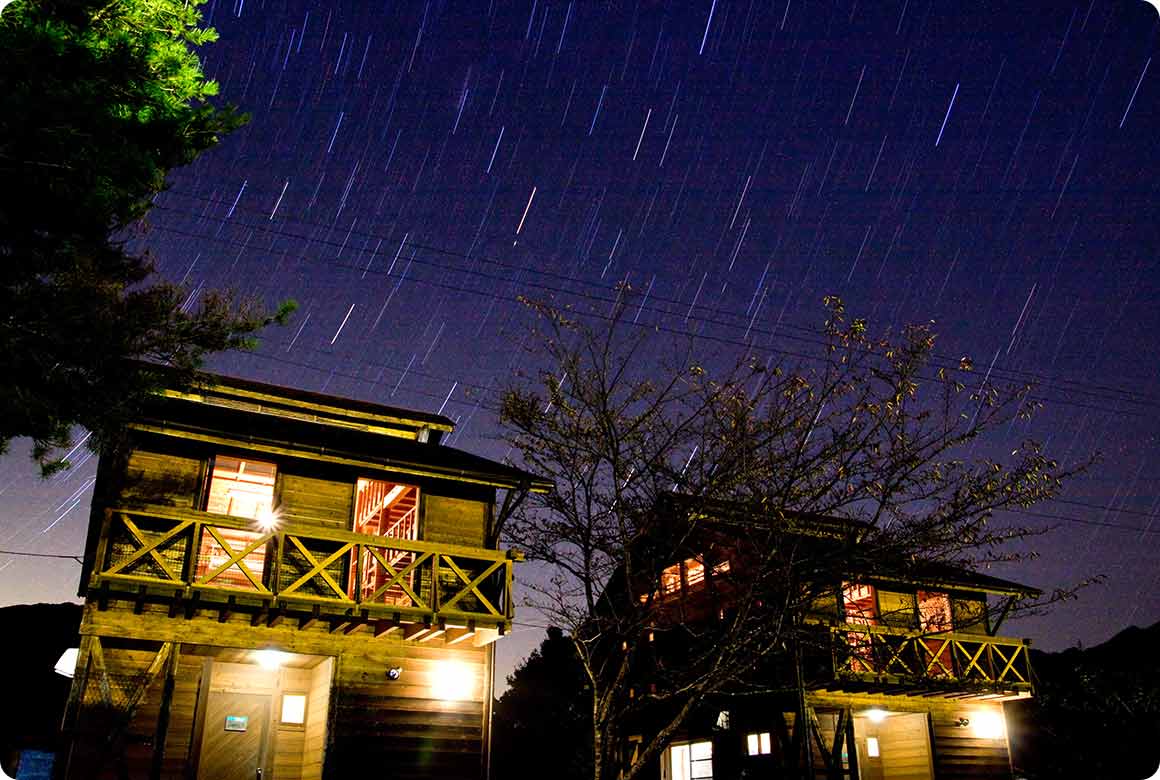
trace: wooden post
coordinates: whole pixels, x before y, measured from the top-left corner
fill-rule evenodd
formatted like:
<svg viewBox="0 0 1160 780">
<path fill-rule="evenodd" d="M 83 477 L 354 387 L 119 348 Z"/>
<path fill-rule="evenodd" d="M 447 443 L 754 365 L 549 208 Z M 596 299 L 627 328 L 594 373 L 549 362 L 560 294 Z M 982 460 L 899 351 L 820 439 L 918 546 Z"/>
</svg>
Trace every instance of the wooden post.
<svg viewBox="0 0 1160 780">
<path fill-rule="evenodd" d="M 845 731 L 845 737 L 849 768 L 848 775 L 852 780 L 856 780 L 859 776 L 857 746 L 854 728 L 854 719 L 852 711 L 848 711 L 849 715 L 846 720 Z"/>
<path fill-rule="evenodd" d="M 83 705 L 84 694 L 87 687 L 92 660 L 91 650 L 94 639 L 88 635 L 81 635 L 79 644 L 77 664 L 61 724 L 62 754 L 54 764 L 53 780 L 64 780 L 68 777 L 71 760 L 76 751 L 75 744 L 78 738 L 78 726 L 80 711 Z"/>
<path fill-rule="evenodd" d="M 176 671 L 179 663 L 180 646 L 174 643 L 165 662 L 165 676 L 153 746 L 152 764 L 150 774 L 150 780 L 160 780 L 164 760 L 165 742 L 167 735 L 174 688 Z"/>
</svg>

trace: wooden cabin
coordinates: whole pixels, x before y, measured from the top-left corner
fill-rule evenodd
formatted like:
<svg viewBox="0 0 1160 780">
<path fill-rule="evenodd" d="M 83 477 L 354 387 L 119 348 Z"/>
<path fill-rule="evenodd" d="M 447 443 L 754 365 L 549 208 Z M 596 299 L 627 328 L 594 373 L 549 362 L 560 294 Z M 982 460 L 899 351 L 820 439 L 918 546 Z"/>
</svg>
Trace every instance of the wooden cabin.
<svg viewBox="0 0 1160 780">
<path fill-rule="evenodd" d="M 785 657 L 762 668 L 741 690 L 782 688 L 782 693 L 721 695 L 699 709 L 661 756 L 656 775 L 663 780 L 711 780 L 723 778 L 826 778 L 830 780 L 977 780 L 1013 777 L 1002 702 L 1031 697 L 1033 689 L 1028 640 L 1002 636 L 998 630 L 1014 602 L 1039 593 L 1026 586 L 948 565 L 908 563 L 902 568 L 859 564 L 860 573 L 809 590 L 821 594 L 801 620 L 796 661 Z M 700 534 L 701 548 L 662 569 L 647 598 L 657 631 L 656 654 L 678 664 L 680 648 L 664 647 L 660 636 L 666 625 L 702 626 L 712 636 L 710 624 L 727 612 L 736 574 L 746 568 L 744 543 L 723 530 Z M 860 524 L 836 518 L 790 517 L 791 536 L 809 536 L 819 554 L 836 545 L 858 545 Z M 867 561 L 865 553 L 850 558 Z"/>
<path fill-rule="evenodd" d="M 59 778 L 170 778 L 177 780 L 311 780 L 380 774 L 396 778 L 479 778 L 486 775 L 495 641 L 512 630 L 514 552 L 497 549 L 503 517 L 530 491 L 546 491 L 549 483 L 526 472 L 440 444 L 453 425 L 444 417 L 222 377 L 212 377 L 192 389 L 159 392 L 130 426 L 124 444 L 100 460 L 80 589 L 85 600 L 78 663 L 64 721 L 64 745 L 57 764 Z"/>
</svg>

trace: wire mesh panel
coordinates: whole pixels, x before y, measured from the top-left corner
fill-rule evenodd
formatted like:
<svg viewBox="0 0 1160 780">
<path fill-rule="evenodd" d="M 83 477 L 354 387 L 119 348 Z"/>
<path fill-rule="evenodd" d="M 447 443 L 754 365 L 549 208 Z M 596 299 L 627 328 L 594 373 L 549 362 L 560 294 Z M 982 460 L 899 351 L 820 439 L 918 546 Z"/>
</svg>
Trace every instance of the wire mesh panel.
<svg viewBox="0 0 1160 780">
<path fill-rule="evenodd" d="M 258 592 L 265 591 L 271 534 L 225 527 L 203 526 L 194 573 L 195 584 Z"/>
<path fill-rule="evenodd" d="M 193 531 L 191 524 L 168 519 L 125 513 L 115 513 L 110 522 L 103 571 L 127 576 L 142 577 L 167 581 L 181 581 Z"/>
<path fill-rule="evenodd" d="M 319 597 L 346 600 L 348 591 L 349 550 L 354 546 L 350 543 L 305 537 L 297 534 L 287 534 L 283 545 L 277 589 L 281 594 Z"/>
</svg>

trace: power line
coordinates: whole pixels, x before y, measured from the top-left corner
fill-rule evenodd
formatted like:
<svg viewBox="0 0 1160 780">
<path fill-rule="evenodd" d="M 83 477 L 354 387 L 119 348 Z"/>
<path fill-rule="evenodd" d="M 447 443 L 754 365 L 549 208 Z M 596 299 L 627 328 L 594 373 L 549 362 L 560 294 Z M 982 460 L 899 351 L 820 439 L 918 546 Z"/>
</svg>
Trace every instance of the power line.
<svg viewBox="0 0 1160 780">
<path fill-rule="evenodd" d="M 62 554 L 53 554 L 39 553 L 27 551 L 0 550 L 0 555 L 6 555 L 20 557 L 45 558 L 56 559 L 68 559 L 76 561 L 78 563 L 83 563 L 81 556 Z"/>
<path fill-rule="evenodd" d="M 1034 381 L 1058 385 L 1062 384 L 1075 385 L 1076 388 L 1058 388 L 1067 392 L 1077 392 L 1103 399 L 1108 392 L 1118 397 L 1114 399 L 1160 408 L 1160 398 L 1117 387 L 1055 377 L 1015 368 L 994 368 L 992 373 L 999 376 L 1022 377 Z M 606 285 L 569 275 L 557 273 L 543 267 L 531 268 L 508 262 L 482 254 L 471 254 L 407 240 L 406 246 L 438 254 L 482 262 L 519 273 L 529 272 L 563 281 L 608 290 Z M 268 226 L 237 222 L 239 226 L 290 238 L 309 241 L 342 249 L 346 244 L 277 230 Z M 793 330 L 811 335 L 813 339 L 785 336 L 819 345 L 817 328 L 780 322 L 778 327 Z M 719 309 L 708 304 L 693 303 L 688 307 L 720 317 L 740 317 L 731 311 Z M 196 219 L 209 219 L 228 225 L 229 220 L 205 214 L 195 214 L 159 204 L 155 208 L 181 213 Z M 348 236 L 389 241 L 391 237 L 364 230 L 352 229 L 345 231 Z M 332 231 L 337 227 L 292 216 L 287 221 L 310 227 Z M 941 367 L 959 371 L 959 358 L 934 351 L 932 356 L 947 362 Z M 482 274 L 476 271 L 428 262 L 431 266 L 492 279 L 511 280 Z M 686 319 L 733 328 L 741 328 L 742 324 L 686 315 Z M 167 191 L 166 195 L 173 195 L 215 204 L 222 204 L 219 200 L 189 193 Z M 686 307 L 686 302 L 657 295 L 650 296 L 653 300 L 682 307 Z M 265 216 L 263 211 L 241 206 L 234 211 Z M 745 325 L 748 330 L 764 335 L 774 335 L 772 331 Z M 548 289 L 574 295 L 583 295 L 577 292 L 541 285 Z M 214 237 L 212 238 L 236 245 L 234 241 Z M 352 270 L 372 271 L 351 266 Z M 675 312 L 660 312 L 671 315 Z"/>
<path fill-rule="evenodd" d="M 786 357 L 812 361 L 820 360 L 816 355 L 763 346 L 733 338 L 689 331 L 656 324 L 639 325 L 672 335 L 695 338 Z M 1146 412 L 1128 409 L 1112 409 L 1098 404 L 1030 394 L 1027 399 L 1076 408 L 1140 417 L 1146 416 Z M 412 282 L 450 291 L 513 303 L 517 302 L 517 298 L 437 281 L 411 277 Z M 615 304 L 618 299 L 576 291 L 568 290 L 524 279 L 520 284 L 550 293 L 570 296 L 605 304 Z M 409 261 L 445 270 L 449 270 L 498 282 L 511 284 L 519 281 L 472 270 L 451 267 L 413 257 Z M 212 236 L 165 226 L 153 226 L 156 230 L 245 248 L 249 244 L 240 244 L 235 240 L 218 236 Z M 393 276 L 389 271 L 365 268 L 322 258 L 316 262 L 337 268 L 382 276 Z M 761 335 L 774 336 L 821 346 L 826 344 L 819 340 L 754 327 L 748 330 Z M 241 225 L 284 237 L 302 240 L 306 237 L 261 226 Z M 686 315 L 685 319 L 704 324 L 736 328 L 733 324 L 690 315 Z M 1160 402 L 1109 398 L 1097 396 L 1097 400 L 1106 402 L 1123 401 L 1139 404 L 1160 406 Z M 680 316 L 677 312 L 662 310 L 642 304 L 640 308 L 659 315 Z M 269 248 L 260 251 L 273 255 L 292 256 L 293 252 Z M 588 316 L 608 320 L 608 316 L 593 313 L 573 312 L 578 316 Z M 945 369 L 960 370 L 957 364 L 940 366 Z M 1077 391 L 1064 388 L 1055 388 L 1065 393 Z M 997 369 L 991 373 L 1002 373 Z M 164 210 L 168 207 L 157 206 Z M 933 360 L 932 365 L 939 367 Z"/>
</svg>

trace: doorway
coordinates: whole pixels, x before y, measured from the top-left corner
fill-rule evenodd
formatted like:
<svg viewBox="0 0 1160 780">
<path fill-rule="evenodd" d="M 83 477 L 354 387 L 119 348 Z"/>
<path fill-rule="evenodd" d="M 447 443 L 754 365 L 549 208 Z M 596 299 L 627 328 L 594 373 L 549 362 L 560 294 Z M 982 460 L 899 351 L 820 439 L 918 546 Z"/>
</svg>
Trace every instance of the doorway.
<svg viewBox="0 0 1160 780">
<path fill-rule="evenodd" d="M 191 742 L 196 780 L 320 780 L 324 758 L 328 709 L 334 662 L 330 657 L 286 653 L 269 649 L 248 651 L 204 647 L 199 649 L 204 657 L 196 719 L 197 732 Z"/>
<path fill-rule="evenodd" d="M 871 710 L 854 716 L 854 733 L 857 746 L 859 775 L 860 780 L 933 780 L 933 767 L 931 758 L 929 720 L 926 713 L 908 713 Z"/>
<path fill-rule="evenodd" d="M 250 694 L 225 691 L 210 691 L 207 702 L 200 754 L 198 780 L 258 780 L 269 775 L 267 754 L 271 696 L 267 694 Z"/>
</svg>

